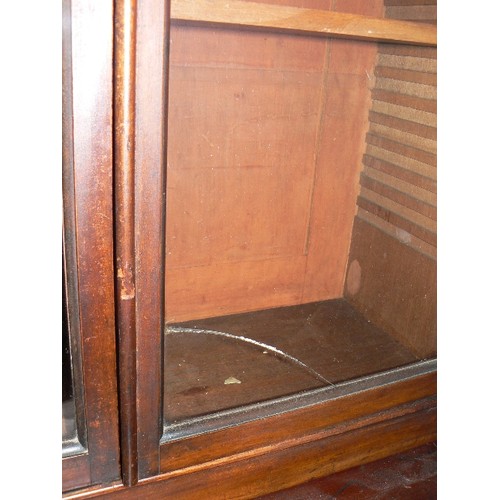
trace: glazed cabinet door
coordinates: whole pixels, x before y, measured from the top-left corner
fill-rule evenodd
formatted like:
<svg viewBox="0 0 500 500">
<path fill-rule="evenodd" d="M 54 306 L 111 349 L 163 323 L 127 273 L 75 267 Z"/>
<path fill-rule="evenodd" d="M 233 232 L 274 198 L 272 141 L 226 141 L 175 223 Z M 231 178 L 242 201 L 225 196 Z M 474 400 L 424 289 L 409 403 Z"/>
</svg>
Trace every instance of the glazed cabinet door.
<svg viewBox="0 0 500 500">
<path fill-rule="evenodd" d="M 63 0 L 63 280 L 63 383 L 62 416 L 62 454 L 63 488 L 65 492 L 88 486 L 109 484 L 120 479 L 115 331 L 115 317 L 113 271 L 112 155 L 112 55 L 113 5 L 111 1 Z"/>
</svg>

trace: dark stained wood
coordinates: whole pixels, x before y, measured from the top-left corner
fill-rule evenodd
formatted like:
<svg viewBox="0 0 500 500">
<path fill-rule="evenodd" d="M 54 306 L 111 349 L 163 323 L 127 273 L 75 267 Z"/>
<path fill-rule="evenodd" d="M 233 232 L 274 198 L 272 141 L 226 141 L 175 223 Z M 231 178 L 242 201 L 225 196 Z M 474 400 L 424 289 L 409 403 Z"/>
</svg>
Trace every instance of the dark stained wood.
<svg viewBox="0 0 500 500">
<path fill-rule="evenodd" d="M 137 384 L 137 395 L 129 392 L 131 408 L 137 404 L 137 451 L 140 482 L 132 487 L 101 487 L 119 479 L 115 350 L 114 337 L 111 141 L 111 77 L 112 3 L 84 5 L 77 0 L 75 123 L 75 152 L 80 284 L 82 321 L 92 326 L 82 337 L 89 406 L 89 463 L 81 462 L 81 477 L 74 474 L 77 462 L 65 462 L 69 488 L 96 484 L 95 490 L 67 495 L 72 498 L 112 497 L 121 498 L 250 498 L 435 440 L 435 373 L 402 380 L 267 418 L 182 439 L 160 441 L 163 421 L 163 309 L 174 305 L 171 321 L 305 302 L 342 295 L 365 135 L 368 128 L 369 89 L 372 84 L 375 47 L 365 43 L 206 28 L 180 27 L 173 39 L 172 83 L 179 108 L 168 117 L 171 129 L 187 118 L 183 136 L 167 130 L 167 103 L 168 1 L 140 3 L 137 14 L 137 61 L 128 70 L 136 70 L 136 116 L 120 142 L 123 155 L 115 160 L 131 174 L 135 154 L 135 178 L 126 197 L 125 218 L 135 223 L 127 234 L 130 266 L 135 266 L 135 319 L 132 313 L 122 326 L 131 329 L 137 322 L 137 345 L 126 347 L 137 352 L 137 378 L 121 372 L 121 384 Z M 358 232 L 356 221 L 351 257 L 360 261 L 360 274 L 349 281 L 350 301 L 376 292 L 366 287 L 367 261 L 376 283 L 383 276 L 383 291 L 393 287 L 383 300 L 404 303 L 397 324 L 378 322 L 416 353 L 406 359 L 435 354 L 432 324 L 434 261 L 405 256 L 414 251 L 391 238 L 370 237 L 370 229 Z M 366 156 L 373 164 L 435 192 L 435 180 L 384 160 Z M 179 252 L 169 258 L 163 230 L 166 214 L 171 240 L 182 238 L 182 226 L 199 229 L 196 237 L 184 243 L 190 255 Z M 382 2 L 314 0 L 314 4 L 367 13 L 382 8 Z M 283 339 L 313 361 L 323 345 L 291 337 Z M 251 90 L 260 84 L 265 100 L 264 120 L 253 115 Z M 172 213 L 165 204 L 165 141 L 179 140 L 169 159 L 168 186 Z M 417 273 L 432 283 L 417 285 L 417 299 L 398 287 L 401 280 L 410 283 Z M 416 125 L 433 123 L 434 113 L 415 107 Z M 361 357 L 360 364 L 344 362 L 353 377 L 361 364 L 364 372 L 374 356 Z M 368 259 L 385 260 L 384 252 L 401 264 L 394 271 Z M 193 400 L 205 390 L 205 383 L 180 389 Z M 226 164 L 211 158 L 211 148 L 223 144 Z M 134 483 L 133 461 L 126 458 L 125 482 Z M 397 196 L 385 188 L 364 182 L 377 195 Z M 385 350 L 372 368 L 377 371 L 394 352 Z M 366 330 L 365 343 L 381 339 L 376 328 Z M 217 237 L 211 242 L 201 238 L 205 223 Z M 244 133 L 233 133 L 239 116 L 249 129 Z M 229 226 L 237 244 L 224 248 Z M 297 162 L 290 162 L 290 136 L 297 151 Z M 381 319 L 364 303 L 359 308 L 371 318 Z M 268 225 L 252 233 L 252 218 Z M 211 204 L 199 194 L 218 192 Z M 335 364 L 324 359 L 320 369 L 336 369 Z M 402 96 L 422 107 L 420 96 Z M 133 448 L 135 438 L 130 429 L 124 433 Z M 379 310 L 391 316 L 390 305 L 383 303 Z M 189 121 L 193 111 L 208 119 Z M 431 287 L 429 297 L 421 298 L 426 285 Z M 281 188 L 278 205 L 271 195 Z M 210 110 L 201 109 L 203 93 Z M 255 142 L 256 125 L 264 128 Z M 246 233 L 257 239 L 237 240 Z M 215 219 L 199 222 L 209 212 Z M 131 93 L 123 102 L 133 105 Z M 401 116 L 413 119 L 411 110 Z M 279 168 L 269 170 L 278 158 Z M 174 380 L 165 373 L 166 385 Z M 409 100 L 397 104 L 406 109 Z M 228 210 L 220 207 L 226 198 Z"/>
<path fill-rule="evenodd" d="M 429 26 L 421 26 L 409 23 L 405 24 L 390 23 L 385 19 L 373 18 L 357 15 L 308 9 L 302 9 L 286 6 L 277 6 L 264 3 L 235 1 L 228 3 L 221 0 L 202 1 L 184 0 L 174 0 L 172 6 L 172 18 L 176 21 L 203 23 L 212 26 L 227 26 L 241 28 L 254 28 L 320 36 L 332 36 L 359 40 L 378 41 L 396 41 L 405 43 L 436 46 L 436 31 Z M 421 18 L 420 7 L 411 9 L 417 19 Z M 399 11 L 395 11 L 396 15 L 403 15 Z"/>
<path fill-rule="evenodd" d="M 162 433 L 162 385 L 164 309 L 164 267 L 165 245 L 164 234 L 165 212 L 165 165 L 164 152 L 166 136 L 166 110 L 168 87 L 167 60 L 169 34 L 168 29 L 168 2 L 158 1 L 139 2 L 137 13 L 136 81 L 135 170 L 136 185 L 135 194 L 135 232 L 137 367 L 137 436 L 138 470 L 139 480 L 159 472 L 159 440 Z"/>
<path fill-rule="evenodd" d="M 255 448 L 277 445 L 284 440 L 302 439 L 306 436 L 321 432 L 334 425 L 339 425 L 343 422 L 361 418 L 365 415 L 389 410 L 394 407 L 432 396 L 436 390 L 436 374 L 432 373 L 370 390 L 347 395 L 337 399 L 268 418 L 264 427 L 260 419 L 234 427 L 163 444 L 161 448 L 162 452 L 162 472 L 171 471 L 224 458 L 224 457 L 247 452 Z"/>
<path fill-rule="evenodd" d="M 169 333 L 165 339 L 165 381 L 164 385 L 165 421 L 171 423 L 187 418 L 275 398 L 326 385 L 324 381 L 303 367 L 257 346 L 240 341 L 203 333 Z M 355 378 L 417 361 L 413 354 L 382 331 L 369 323 L 343 299 L 195 321 L 174 325 L 186 328 L 203 329 L 242 336 L 274 347 L 297 359 L 332 383 Z M 240 380 L 240 384 L 223 384 L 229 376 Z"/>
<path fill-rule="evenodd" d="M 87 452 L 84 454 L 72 457 L 63 458 L 62 463 L 62 491 L 70 491 L 89 486 L 92 482 L 90 471 L 90 458 Z"/>
<path fill-rule="evenodd" d="M 62 159 L 63 217 L 63 316 L 63 333 L 65 327 L 68 338 L 62 337 L 67 343 L 68 352 L 63 365 L 63 401 L 65 397 L 65 383 L 70 384 L 66 391 L 71 394 L 74 401 L 74 413 L 71 417 L 75 418 L 77 439 L 83 448 L 87 443 L 87 435 L 85 423 L 85 414 L 81 347 L 82 343 L 78 296 L 77 242 L 75 237 L 76 231 L 76 221 L 74 165 L 73 118 L 72 60 L 71 56 L 72 40 L 71 4 L 69 0 L 64 0 L 63 5 L 63 40 L 62 47 L 63 51 L 62 80 Z M 65 417 L 64 404 L 63 402 L 63 421 Z M 66 481 L 66 473 L 63 473 L 63 481 Z"/>
<path fill-rule="evenodd" d="M 120 471 L 119 456 L 117 385 L 116 371 L 113 253 L 112 168 L 112 63 L 113 11 L 111 3 L 74 0 L 71 5 L 72 19 L 73 145 L 74 186 L 67 187 L 74 190 L 76 241 L 81 350 L 83 372 L 89 468 L 81 467 L 82 474 L 94 484 L 108 484 L 118 479 Z"/>
<path fill-rule="evenodd" d="M 114 146 L 115 244 L 117 328 L 118 338 L 118 350 L 120 421 L 120 443 L 122 476 L 124 484 L 129 486 L 137 483 L 137 422 L 136 399 L 136 313 L 135 296 L 135 194 L 135 132 L 135 56 L 136 34 L 136 7 L 135 0 L 122 0 L 115 2 L 114 19 L 114 94 L 114 132 L 113 136 Z"/>
<path fill-rule="evenodd" d="M 395 336 L 419 356 L 429 357 L 436 354 L 436 262 L 375 228 L 356 217 L 354 225 L 350 259 L 351 264 L 355 259 L 361 267 L 361 286 L 358 292 L 354 294 L 346 290 L 346 298 L 370 320 Z"/>
<path fill-rule="evenodd" d="M 257 500 L 298 500 L 322 498 L 371 500 L 378 497 L 411 500 L 433 499 L 437 498 L 437 446 L 435 442 L 390 457 L 343 471 L 323 478 L 310 481 L 292 488 L 261 497 Z"/>
<path fill-rule="evenodd" d="M 407 45 L 387 44 L 379 44 L 379 53 L 381 54 L 402 55 L 400 56 L 420 57 L 424 58 L 437 59 L 437 49 L 432 47 L 425 47 L 419 46 L 419 47 Z"/>
<path fill-rule="evenodd" d="M 299 442 L 288 441 L 280 447 L 268 447 L 233 459 L 210 463 L 200 468 L 192 468 L 163 475 L 128 489 L 118 487 L 84 495 L 79 498 L 110 497 L 120 499 L 139 498 L 148 500 L 170 496 L 177 499 L 223 497 L 235 499 L 248 499 L 295 485 L 313 478 L 320 477 L 366 463 L 434 441 L 436 437 L 436 410 L 430 401 L 426 404 L 411 407 L 389 416 L 360 427 L 347 427 L 345 432 L 339 429 L 332 429 Z"/>
<path fill-rule="evenodd" d="M 389 7 L 390 6 L 410 6 L 427 5 L 431 5 L 436 6 L 437 2 L 437 0 L 384 0 L 384 2 L 385 6 Z"/>
<path fill-rule="evenodd" d="M 426 22 L 435 21 L 437 16 L 437 9 L 436 4 L 432 5 L 406 5 L 391 6 L 386 6 L 385 14 L 386 18 L 406 20 L 414 22 L 417 21 L 422 21 Z"/>
</svg>

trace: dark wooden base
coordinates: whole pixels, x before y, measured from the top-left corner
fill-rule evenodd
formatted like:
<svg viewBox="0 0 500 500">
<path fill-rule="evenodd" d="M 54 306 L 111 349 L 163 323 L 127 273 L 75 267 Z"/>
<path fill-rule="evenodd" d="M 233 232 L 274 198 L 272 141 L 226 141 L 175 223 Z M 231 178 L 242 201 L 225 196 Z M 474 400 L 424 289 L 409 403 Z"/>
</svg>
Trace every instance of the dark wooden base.
<svg viewBox="0 0 500 500">
<path fill-rule="evenodd" d="M 431 443 L 383 459 L 336 473 L 267 495 L 259 497 L 258 500 L 314 500 L 318 499 L 347 500 L 399 499 L 410 500 L 432 500 L 437 498 L 437 443 Z"/>
<path fill-rule="evenodd" d="M 115 499 L 150 499 L 173 498 L 177 500 L 201 498 L 249 499 L 296 485 L 306 481 L 380 459 L 436 440 L 436 398 L 431 396 L 394 406 L 386 410 L 370 413 L 369 409 L 374 403 L 367 401 L 358 408 L 366 414 L 357 418 L 345 419 L 312 432 L 307 432 L 308 422 L 302 420 L 303 433 L 286 433 L 290 430 L 282 420 L 284 426 L 282 439 L 277 442 L 264 443 L 251 449 L 193 465 L 186 465 L 151 479 L 145 480 L 130 489 L 121 486 L 65 496 L 69 498 L 92 498 L 107 497 Z M 168 446 L 165 450 L 175 462 L 192 461 L 192 457 L 183 457 L 176 454 L 181 450 Z M 320 413 L 319 420 L 326 422 L 331 419 Z M 406 393 L 411 398 L 412 390 Z M 233 443 L 228 442 L 229 449 Z"/>
</svg>

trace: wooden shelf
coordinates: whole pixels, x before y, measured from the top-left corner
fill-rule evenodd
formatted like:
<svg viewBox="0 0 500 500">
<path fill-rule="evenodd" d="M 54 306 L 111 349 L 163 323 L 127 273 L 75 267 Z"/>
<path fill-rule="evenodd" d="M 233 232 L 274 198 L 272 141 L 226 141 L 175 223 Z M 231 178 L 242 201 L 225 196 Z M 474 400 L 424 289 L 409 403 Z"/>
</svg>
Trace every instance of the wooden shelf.
<svg viewBox="0 0 500 500">
<path fill-rule="evenodd" d="M 173 331 L 165 338 L 165 420 L 173 424 L 181 420 L 313 389 L 387 370 L 418 361 L 413 353 L 382 330 L 370 323 L 344 299 L 332 300 L 192 321 L 170 326 Z M 283 356 L 278 356 L 272 351 L 273 347 L 302 362 L 302 366 Z M 238 340 L 244 338 L 272 347 L 270 349 Z M 233 338 L 209 334 L 212 332 L 229 333 Z M 238 383 L 225 384 L 225 380 L 231 377 L 237 378 Z"/>
<path fill-rule="evenodd" d="M 307 35 L 344 38 L 361 40 L 433 46 L 437 46 L 437 31 L 435 26 L 427 24 L 384 19 L 360 15 L 314 9 L 308 9 L 235 0 L 229 2 L 225 0 L 171 0 L 171 21 L 179 23 L 191 23 L 242 28 L 253 28 Z"/>
</svg>

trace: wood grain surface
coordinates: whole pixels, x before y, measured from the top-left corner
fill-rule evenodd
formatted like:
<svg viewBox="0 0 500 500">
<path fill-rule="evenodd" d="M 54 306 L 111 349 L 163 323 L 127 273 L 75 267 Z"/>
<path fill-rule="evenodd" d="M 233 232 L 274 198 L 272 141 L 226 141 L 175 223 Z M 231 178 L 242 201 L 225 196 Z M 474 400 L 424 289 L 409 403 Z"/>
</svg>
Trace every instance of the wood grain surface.
<svg viewBox="0 0 500 500">
<path fill-rule="evenodd" d="M 63 475 L 63 484 L 72 488 L 80 481 L 96 484 L 108 484 L 120 478 L 120 468 L 116 363 L 113 242 L 113 162 L 112 120 L 113 70 L 112 66 L 113 10 L 110 2 L 100 2 L 73 0 L 71 4 L 71 66 L 73 122 L 73 163 L 64 166 L 73 170 L 73 185 L 65 186 L 64 198 L 74 196 L 75 226 L 71 229 L 76 248 L 76 264 L 78 271 L 78 298 L 80 325 L 80 350 L 83 372 L 83 384 L 88 453 L 87 458 L 71 457 L 63 460 L 63 474 L 70 473 L 69 479 Z M 74 459 L 77 465 L 71 464 Z"/>
<path fill-rule="evenodd" d="M 189 26 L 173 26 L 172 31 L 170 78 L 166 275 L 166 319 L 173 322 L 341 297 L 357 192 L 356 182 L 361 164 L 371 77 L 376 51 L 375 45 L 352 41 L 303 38 L 280 34 L 217 29 Z M 381 3 L 352 2 L 336 2 L 336 9 L 376 16 L 382 14 Z M 330 0 L 316 0 L 310 7 L 330 9 Z"/>
<path fill-rule="evenodd" d="M 411 23 L 397 22 L 390 20 L 343 13 L 291 7 L 292 6 L 279 6 L 253 2 L 233 1 L 229 3 L 221 0 L 205 0 L 201 1 L 185 0 L 172 0 L 172 17 L 174 21 L 192 22 L 243 28 L 247 27 L 289 31 L 294 33 L 323 36 L 331 36 L 376 41 L 395 41 L 425 45 L 436 45 L 436 32 L 434 27 Z M 404 19 L 408 11 L 416 20 L 428 19 L 432 8 L 412 7 L 408 8 L 396 7 L 388 7 L 394 18 Z"/>
<path fill-rule="evenodd" d="M 262 311 L 181 323 L 177 327 L 223 332 L 254 340 L 276 348 L 297 359 L 307 366 L 302 366 L 263 348 L 240 341 L 202 333 L 170 333 L 165 336 L 165 369 L 164 400 L 165 422 L 172 423 L 188 418 L 275 398 L 325 386 L 325 381 L 316 376 L 315 372 L 332 383 L 348 380 L 415 362 L 417 358 L 389 335 L 369 323 L 343 299 L 278 308 Z M 240 384 L 225 385 L 224 381 L 231 376 L 236 377 Z"/>
</svg>

